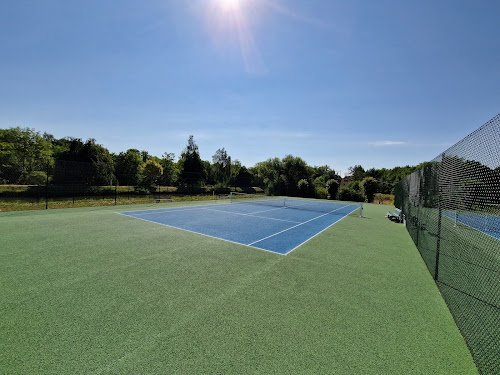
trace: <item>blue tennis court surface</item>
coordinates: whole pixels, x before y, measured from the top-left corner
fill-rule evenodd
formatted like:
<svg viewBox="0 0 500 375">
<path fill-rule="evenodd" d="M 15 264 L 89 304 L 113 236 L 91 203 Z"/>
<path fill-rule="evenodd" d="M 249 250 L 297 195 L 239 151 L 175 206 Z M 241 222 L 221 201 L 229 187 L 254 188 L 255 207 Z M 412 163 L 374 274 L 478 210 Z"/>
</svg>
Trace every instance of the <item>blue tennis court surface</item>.
<svg viewBox="0 0 500 375">
<path fill-rule="evenodd" d="M 286 200 L 282 199 L 237 203 L 222 204 L 123 212 L 121 214 L 135 218 L 224 240 L 268 251 L 285 255 L 324 230 L 358 209 L 360 205 L 350 204 L 319 202 L 287 198 Z"/>
<path fill-rule="evenodd" d="M 449 218 L 453 220 L 458 224 L 461 224 L 469 227 L 486 234 L 499 240 L 500 240 L 500 217 L 496 216 L 482 215 L 468 213 L 458 212 L 445 212 L 444 215 Z"/>
</svg>

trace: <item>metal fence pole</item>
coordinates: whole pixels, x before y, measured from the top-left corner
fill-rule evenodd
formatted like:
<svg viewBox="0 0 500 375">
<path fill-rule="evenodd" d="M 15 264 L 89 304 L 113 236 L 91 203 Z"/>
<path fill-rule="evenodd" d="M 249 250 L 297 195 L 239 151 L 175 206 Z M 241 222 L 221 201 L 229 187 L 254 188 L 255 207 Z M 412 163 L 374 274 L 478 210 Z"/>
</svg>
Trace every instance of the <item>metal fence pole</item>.
<svg viewBox="0 0 500 375">
<path fill-rule="evenodd" d="M 46 180 L 45 197 L 46 209 L 48 209 L 48 194 L 49 176 L 49 167 L 50 165 L 48 161 L 47 163 L 46 176 Z"/>
<path fill-rule="evenodd" d="M 442 173 L 441 172 L 443 168 L 443 164 L 445 157 L 445 152 L 441 156 L 441 162 L 439 166 L 437 179 L 439 188 L 438 189 L 438 224 L 437 233 L 436 256 L 435 269 L 434 280 L 438 282 L 439 272 L 439 259 L 440 255 L 441 235 L 442 213 L 442 207 L 443 201 L 442 203 L 443 198 L 442 189 L 440 178 Z"/>
</svg>

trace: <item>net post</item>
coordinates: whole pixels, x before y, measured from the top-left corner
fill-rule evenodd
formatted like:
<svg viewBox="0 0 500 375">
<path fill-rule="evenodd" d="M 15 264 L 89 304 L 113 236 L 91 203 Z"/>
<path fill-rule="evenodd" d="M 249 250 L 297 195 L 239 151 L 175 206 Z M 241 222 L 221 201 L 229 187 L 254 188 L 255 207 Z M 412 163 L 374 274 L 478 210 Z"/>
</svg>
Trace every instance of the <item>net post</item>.
<svg viewBox="0 0 500 375">
<path fill-rule="evenodd" d="M 363 217 L 363 204 L 364 203 L 360 202 L 360 217 Z"/>
</svg>

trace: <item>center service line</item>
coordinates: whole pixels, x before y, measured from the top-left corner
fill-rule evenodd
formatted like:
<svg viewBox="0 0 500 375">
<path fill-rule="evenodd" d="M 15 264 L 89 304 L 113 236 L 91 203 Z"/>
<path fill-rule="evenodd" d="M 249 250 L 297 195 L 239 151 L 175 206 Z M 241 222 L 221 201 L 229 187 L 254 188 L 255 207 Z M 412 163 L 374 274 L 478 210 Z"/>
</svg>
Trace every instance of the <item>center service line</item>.
<svg viewBox="0 0 500 375">
<path fill-rule="evenodd" d="M 325 216 L 341 209 L 352 205 L 348 204 L 337 209 L 326 213 L 317 217 L 313 218 L 309 220 L 296 225 L 289 228 L 276 233 L 256 241 L 249 244 L 247 245 L 250 246 L 251 246 L 257 243 L 277 235 L 307 223 L 317 219 Z"/>
</svg>

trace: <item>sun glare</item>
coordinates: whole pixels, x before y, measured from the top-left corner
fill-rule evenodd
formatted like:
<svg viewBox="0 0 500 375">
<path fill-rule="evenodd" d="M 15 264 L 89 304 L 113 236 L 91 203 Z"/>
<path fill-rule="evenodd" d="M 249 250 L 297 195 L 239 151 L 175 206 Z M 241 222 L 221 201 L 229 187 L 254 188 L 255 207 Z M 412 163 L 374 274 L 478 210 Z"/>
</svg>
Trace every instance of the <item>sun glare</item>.
<svg viewBox="0 0 500 375">
<path fill-rule="evenodd" d="M 234 11 L 238 9 L 240 5 L 240 0 L 218 0 L 223 11 Z"/>
<path fill-rule="evenodd" d="M 234 46 L 238 48 L 245 66 L 245 70 L 250 73 L 261 73 L 267 70 L 260 56 L 259 50 L 254 39 L 253 33 L 256 1 L 251 3 L 249 0 L 205 0 L 207 5 L 205 20 L 208 30 L 213 40 L 219 49 L 225 53 L 233 50 Z"/>
</svg>

